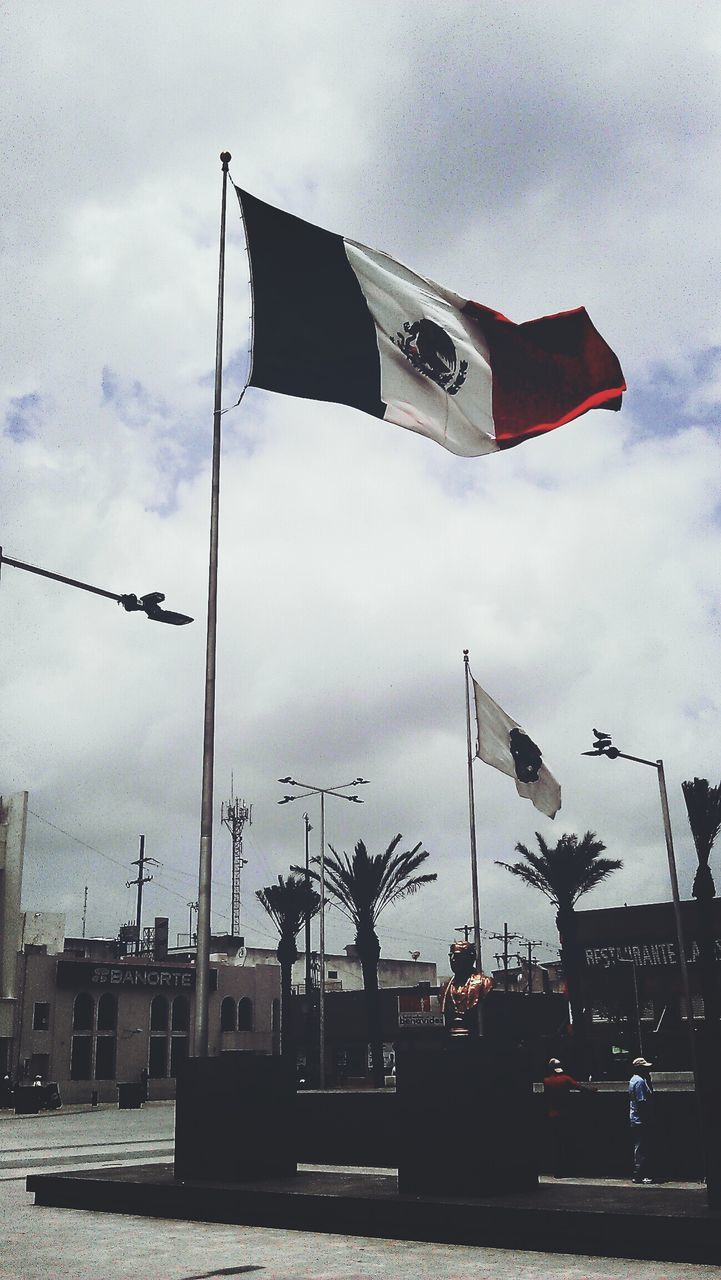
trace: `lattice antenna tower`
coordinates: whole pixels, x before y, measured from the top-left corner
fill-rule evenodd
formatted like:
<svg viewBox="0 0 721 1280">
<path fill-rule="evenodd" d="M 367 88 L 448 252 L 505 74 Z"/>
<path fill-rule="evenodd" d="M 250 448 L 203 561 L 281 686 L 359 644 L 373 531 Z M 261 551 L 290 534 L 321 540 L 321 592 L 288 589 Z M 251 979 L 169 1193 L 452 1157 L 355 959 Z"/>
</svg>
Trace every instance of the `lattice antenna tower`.
<svg viewBox="0 0 721 1280">
<path fill-rule="evenodd" d="M 221 805 L 221 821 L 230 832 L 232 843 L 232 891 L 231 914 L 231 932 L 234 937 L 240 936 L 241 924 L 241 871 L 247 860 L 243 858 L 243 829 L 246 824 L 252 825 L 252 807 L 233 795 L 233 780 L 231 775 L 231 799 Z"/>
</svg>

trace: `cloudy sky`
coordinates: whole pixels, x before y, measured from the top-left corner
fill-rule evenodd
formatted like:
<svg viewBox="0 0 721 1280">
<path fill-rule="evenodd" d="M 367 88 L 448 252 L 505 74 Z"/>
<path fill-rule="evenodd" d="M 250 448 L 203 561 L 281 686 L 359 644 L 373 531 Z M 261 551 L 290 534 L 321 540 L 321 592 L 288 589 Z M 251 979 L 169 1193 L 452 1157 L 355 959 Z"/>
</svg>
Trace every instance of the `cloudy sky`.
<svg viewBox="0 0 721 1280">
<path fill-rule="evenodd" d="M 130 880 L 141 832 L 156 866 L 144 916 L 169 915 L 172 936 L 187 929 L 188 901 L 197 898 L 209 497 L 221 149 L 232 152 L 231 177 L 260 198 L 401 259 L 416 270 L 519 321 L 583 304 L 622 362 L 629 388 L 621 414 L 598 412 L 510 452 L 466 461 L 415 435 L 350 410 L 251 391 L 223 423 L 215 810 L 234 787 L 254 808 L 245 843 L 243 930 L 249 943 L 270 946 L 273 933 L 253 894 L 302 856 L 304 808 L 318 836 L 318 800 L 278 806 L 285 774 L 325 787 L 365 776 L 364 806 L 328 802 L 330 843 L 348 850 L 360 836 L 378 851 L 397 833 L 429 850 L 438 882 L 382 919 L 383 954 L 443 960 L 455 928 L 471 921 L 463 656 L 468 647 L 474 676 L 537 741 L 563 788 L 563 808 L 553 823 L 517 796 L 510 778 L 475 764 L 482 925 L 554 943 L 553 909 L 494 865 L 520 842 L 594 830 L 625 868 L 586 902 L 599 906 L 662 900 L 669 892 L 656 776 L 640 765 L 582 758 L 596 725 L 632 755 L 665 758 L 682 893 L 689 894 L 695 860 L 679 784 L 687 777 L 720 778 L 719 645 L 721 323 L 718 239 L 721 103 L 721 16 L 714 0 L 512 4 L 473 2 L 344 5 L 330 0 L 103 4 L 31 0 L 4 12 L 2 475 L 0 538 L 6 554 L 119 592 L 165 591 L 168 605 L 195 616 L 192 628 L 162 628 L 105 600 L 5 567 L 0 586 L 2 659 L 0 793 L 30 792 L 24 906 L 67 913 L 68 931 L 80 931 L 84 887 L 88 885 L 88 933 L 111 935 L 135 913 Z M 224 404 L 237 400 L 247 365 L 249 294 L 242 227 L 230 205 Z M 214 928 L 230 927 L 230 842 L 218 821 L 214 852 Z M 336 912 L 327 926 L 330 947 L 352 941 Z"/>
</svg>

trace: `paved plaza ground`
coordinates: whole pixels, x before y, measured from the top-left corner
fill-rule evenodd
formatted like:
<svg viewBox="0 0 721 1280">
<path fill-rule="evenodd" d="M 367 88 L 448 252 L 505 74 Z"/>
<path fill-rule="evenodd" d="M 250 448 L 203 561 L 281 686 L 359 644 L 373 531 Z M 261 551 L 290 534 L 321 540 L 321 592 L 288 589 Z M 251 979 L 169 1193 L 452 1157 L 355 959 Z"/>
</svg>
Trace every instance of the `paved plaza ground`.
<svg viewBox="0 0 721 1280">
<path fill-rule="evenodd" d="M 35 1206 L 24 1185 L 27 1172 L 167 1162 L 172 1153 L 173 1103 L 154 1103 L 136 1111 L 77 1108 L 44 1115 L 16 1117 L 0 1112 L 0 1199 L 4 1224 L 0 1252 L 0 1280 L 213 1280 L 217 1277 L 257 1276 L 259 1280 L 471 1280 L 712 1280 L 718 1280 L 719 1267 L 682 1263 L 664 1263 L 374 1239 L 231 1225 L 178 1221 Z"/>
</svg>

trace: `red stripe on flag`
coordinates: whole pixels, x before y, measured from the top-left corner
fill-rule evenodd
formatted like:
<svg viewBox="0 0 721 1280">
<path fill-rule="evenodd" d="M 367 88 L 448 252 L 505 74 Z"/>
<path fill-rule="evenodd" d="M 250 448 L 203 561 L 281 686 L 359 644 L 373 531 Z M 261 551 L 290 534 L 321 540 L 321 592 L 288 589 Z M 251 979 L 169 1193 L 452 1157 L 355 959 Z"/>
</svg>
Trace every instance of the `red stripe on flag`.
<svg viewBox="0 0 721 1280">
<path fill-rule="evenodd" d="M 493 383 L 493 412 L 496 440 L 501 448 L 508 448 L 526 438 L 548 432 L 594 408 L 618 409 L 626 386 L 618 358 L 595 328 L 584 307 L 516 325 L 501 314 L 474 302 L 468 302 L 463 311 L 478 323 L 489 349 Z"/>
</svg>

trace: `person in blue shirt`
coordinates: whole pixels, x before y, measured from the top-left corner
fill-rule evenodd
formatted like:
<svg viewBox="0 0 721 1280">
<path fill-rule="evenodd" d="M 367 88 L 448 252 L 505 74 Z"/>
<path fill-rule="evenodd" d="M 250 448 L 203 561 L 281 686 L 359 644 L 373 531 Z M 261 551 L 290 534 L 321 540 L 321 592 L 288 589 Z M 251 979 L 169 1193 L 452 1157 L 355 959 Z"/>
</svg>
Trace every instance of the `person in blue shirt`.
<svg viewBox="0 0 721 1280">
<path fill-rule="evenodd" d="M 629 1117 L 634 1146 L 633 1183 L 648 1184 L 654 1182 L 653 1172 L 654 1112 L 654 1095 L 650 1072 L 652 1063 L 641 1057 L 637 1057 L 632 1064 L 633 1073 L 629 1082 Z"/>
</svg>

